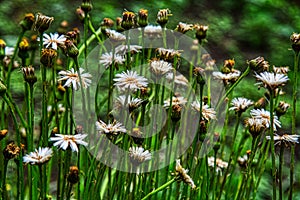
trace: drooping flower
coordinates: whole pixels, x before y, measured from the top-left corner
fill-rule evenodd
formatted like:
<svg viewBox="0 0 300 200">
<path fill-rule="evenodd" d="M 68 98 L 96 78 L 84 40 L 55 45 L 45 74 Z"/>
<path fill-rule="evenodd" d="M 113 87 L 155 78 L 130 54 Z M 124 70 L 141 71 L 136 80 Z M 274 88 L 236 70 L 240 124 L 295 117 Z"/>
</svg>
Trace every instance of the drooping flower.
<svg viewBox="0 0 300 200">
<path fill-rule="evenodd" d="M 80 78 L 77 71 L 75 72 L 74 68 L 72 68 L 72 69 L 64 71 L 61 71 L 58 73 L 60 76 L 58 80 L 59 81 L 66 81 L 63 87 L 69 87 L 72 85 L 74 90 L 78 90 L 81 86 L 84 88 L 85 88 L 89 87 L 92 81 L 89 79 L 93 76 L 89 73 L 83 73 L 84 69 L 83 68 L 79 68 L 79 70 Z M 80 84 L 80 80 L 81 78 L 81 82 Z"/>
<path fill-rule="evenodd" d="M 147 87 L 148 83 L 147 79 L 145 77 L 138 75 L 136 71 L 131 71 L 127 70 L 126 72 L 123 71 L 122 73 L 118 74 L 116 74 L 116 78 L 112 79 L 115 81 L 114 86 L 116 86 L 119 90 L 124 91 L 131 91 L 135 92 L 137 89 L 141 89 L 143 87 Z"/>
<path fill-rule="evenodd" d="M 57 50 L 57 47 L 60 45 L 64 45 L 65 41 L 66 41 L 66 37 L 64 35 L 60 35 L 57 33 L 53 33 L 55 34 L 50 33 L 50 35 L 49 35 L 45 33 L 43 35 L 43 46 L 44 44 L 46 48 L 50 48 L 49 47 L 55 50 Z"/>
<path fill-rule="evenodd" d="M 47 147 L 40 147 L 37 149 L 35 149 L 35 151 L 25 155 L 24 157 L 23 155 L 23 161 L 24 163 L 28 163 L 32 165 L 41 165 L 49 161 L 52 156 L 53 152 L 51 148 Z"/>
<path fill-rule="evenodd" d="M 127 131 L 125 127 L 119 122 L 115 121 L 112 123 L 107 124 L 101 120 L 100 120 L 96 122 L 96 129 L 99 133 L 104 134 L 118 135 L 118 134 L 122 132 L 122 133 L 126 133 Z"/>
<path fill-rule="evenodd" d="M 58 148 L 65 150 L 69 147 L 70 147 L 73 152 L 78 152 L 78 146 L 79 144 L 87 147 L 88 143 L 82 140 L 86 137 L 87 137 L 87 134 L 79 134 L 71 135 L 55 134 L 55 136 L 54 137 L 50 137 L 50 141 L 54 141 L 55 143 L 54 142 L 53 146 L 58 146 Z"/>
<path fill-rule="evenodd" d="M 202 116 L 205 120 L 209 121 L 213 119 L 216 119 L 216 112 L 213 108 L 209 108 L 209 106 L 202 103 Z M 193 102 L 192 103 L 191 105 L 194 110 L 199 112 L 200 110 L 200 103 L 198 100 Z"/>
<path fill-rule="evenodd" d="M 112 64 L 116 65 L 117 64 L 121 65 L 125 62 L 125 58 L 119 54 L 114 54 L 113 56 L 112 52 L 108 53 L 105 53 L 101 55 L 99 63 L 103 65 L 104 66 L 106 67 L 104 68 L 109 68 Z"/>
<path fill-rule="evenodd" d="M 259 82 L 258 85 L 263 85 L 263 87 L 264 87 L 272 91 L 273 91 L 277 88 L 281 86 L 284 86 L 287 81 L 289 80 L 288 76 L 284 74 L 280 74 L 269 72 L 263 72 L 259 74 L 256 74 L 255 76 Z"/>
<path fill-rule="evenodd" d="M 193 190 L 194 188 L 195 190 L 196 186 L 194 183 L 194 182 L 191 177 L 187 174 L 189 170 L 187 169 L 185 169 L 181 166 L 180 161 L 179 159 L 176 160 L 175 175 L 184 182 L 192 187 Z"/>
<path fill-rule="evenodd" d="M 144 148 L 140 147 L 130 147 L 129 150 L 129 155 L 130 159 L 133 164 L 137 165 L 146 161 L 151 160 L 152 155 L 151 154 L 148 150 L 144 150 Z"/>
<path fill-rule="evenodd" d="M 250 115 L 254 118 L 257 118 L 262 120 L 263 125 L 267 128 L 269 128 L 271 123 L 270 120 L 270 112 L 263 109 L 254 109 L 250 111 Z M 274 129 L 276 132 L 276 127 L 281 127 L 281 125 L 280 121 L 279 121 L 277 116 L 274 116 Z"/>
<path fill-rule="evenodd" d="M 237 97 L 239 98 L 234 98 L 231 103 L 232 107 L 228 109 L 231 110 L 235 110 L 233 111 L 238 112 L 242 113 L 242 112 L 246 111 L 246 109 L 252 105 L 253 105 L 254 102 L 248 99 L 241 97 Z"/>
<path fill-rule="evenodd" d="M 289 143 L 296 144 L 294 143 L 299 143 L 299 141 L 300 135 L 290 135 L 286 134 L 280 135 L 275 134 L 274 137 L 274 143 L 275 141 L 274 145 L 280 144 L 280 146 L 283 142 L 286 145 L 291 144 Z M 266 136 L 266 137 L 267 140 L 271 140 L 271 137 L 270 136 Z"/>
</svg>

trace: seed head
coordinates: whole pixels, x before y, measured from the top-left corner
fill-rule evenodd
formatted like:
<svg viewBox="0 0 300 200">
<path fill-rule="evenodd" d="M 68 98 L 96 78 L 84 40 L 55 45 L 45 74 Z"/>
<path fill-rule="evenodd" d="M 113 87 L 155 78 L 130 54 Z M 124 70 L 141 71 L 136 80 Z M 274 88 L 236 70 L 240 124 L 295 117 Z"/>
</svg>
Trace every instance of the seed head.
<svg viewBox="0 0 300 200">
<path fill-rule="evenodd" d="M 43 65 L 47 67 L 49 67 L 53 66 L 55 59 L 57 56 L 57 51 L 53 49 L 43 48 L 45 49 L 42 49 L 41 57 L 40 60 Z"/>
<path fill-rule="evenodd" d="M 20 152 L 20 148 L 13 142 L 10 142 L 5 148 L 3 151 L 4 158 L 8 160 L 9 160 L 18 156 Z"/>
<path fill-rule="evenodd" d="M 35 19 L 36 19 L 34 25 L 34 30 L 39 31 L 37 32 L 42 33 L 48 29 L 50 25 L 53 21 L 54 19 L 53 17 L 49 17 L 40 13 L 37 13 Z"/>
</svg>

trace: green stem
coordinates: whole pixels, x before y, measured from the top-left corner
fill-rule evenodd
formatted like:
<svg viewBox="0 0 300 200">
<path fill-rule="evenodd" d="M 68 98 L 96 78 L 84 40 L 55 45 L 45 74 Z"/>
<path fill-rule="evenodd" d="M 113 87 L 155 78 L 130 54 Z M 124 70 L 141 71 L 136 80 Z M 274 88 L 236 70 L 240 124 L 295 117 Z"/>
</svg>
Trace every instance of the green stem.
<svg viewBox="0 0 300 200">
<path fill-rule="evenodd" d="M 155 194 L 164 189 L 173 183 L 177 180 L 176 177 L 172 179 L 163 185 L 149 193 L 144 197 L 141 199 L 144 200 L 150 197 L 150 196 Z"/>
<path fill-rule="evenodd" d="M 7 168 L 8 162 L 9 160 L 5 158 L 4 161 L 4 166 L 2 185 L 2 199 L 5 200 L 7 199 L 7 195 L 6 184 L 6 180 Z"/>
<path fill-rule="evenodd" d="M 270 90 L 270 129 L 271 145 L 272 163 L 272 168 L 273 186 L 273 199 L 276 200 L 276 172 L 275 157 L 275 153 L 274 136 L 274 104 L 273 106 L 274 100 L 274 91 L 272 90 Z"/>
<path fill-rule="evenodd" d="M 279 200 L 282 200 L 283 199 L 282 188 L 282 170 L 284 158 L 283 159 L 284 149 L 284 143 L 281 143 L 280 150 L 279 165 Z"/>
</svg>

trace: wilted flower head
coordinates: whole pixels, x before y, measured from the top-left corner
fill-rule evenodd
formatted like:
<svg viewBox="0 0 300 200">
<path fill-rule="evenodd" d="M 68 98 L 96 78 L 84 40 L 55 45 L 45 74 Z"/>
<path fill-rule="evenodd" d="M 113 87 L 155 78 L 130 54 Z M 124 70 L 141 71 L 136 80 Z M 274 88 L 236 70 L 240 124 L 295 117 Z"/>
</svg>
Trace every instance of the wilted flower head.
<svg viewBox="0 0 300 200">
<path fill-rule="evenodd" d="M 162 36 L 162 30 L 161 26 L 158 26 L 148 25 L 144 28 L 144 32 L 145 36 L 149 38 L 150 39 L 161 38 Z"/>
<path fill-rule="evenodd" d="M 135 24 L 135 14 L 133 12 L 125 11 L 124 10 L 123 15 L 121 26 L 126 30 L 131 29 Z"/>
<path fill-rule="evenodd" d="M 34 84 L 37 80 L 37 77 L 36 77 L 34 68 L 31 66 L 27 66 L 29 67 L 23 67 L 22 70 L 25 81 L 30 84 Z"/>
<path fill-rule="evenodd" d="M 269 70 L 269 66 L 270 66 L 268 62 L 269 61 L 264 60 L 264 58 L 260 56 L 247 62 L 251 69 L 258 72 L 261 71 L 267 71 Z"/>
<path fill-rule="evenodd" d="M 125 62 L 125 58 L 119 54 L 114 54 L 113 56 L 112 52 L 108 52 L 110 53 L 105 53 L 101 55 L 99 63 L 103 65 L 104 66 L 106 67 L 104 68 L 109 68 L 113 64 L 117 66 L 117 65 L 121 65 Z"/>
<path fill-rule="evenodd" d="M 157 48 L 156 50 L 158 54 L 159 57 L 164 60 L 169 62 L 173 62 L 175 57 L 178 58 L 180 58 L 182 50 L 167 49 L 163 48 Z"/>
<path fill-rule="evenodd" d="M 96 122 L 96 128 L 99 133 L 104 134 L 117 135 L 122 132 L 122 133 L 126 133 L 127 132 L 125 127 L 119 122 L 115 121 L 112 123 L 107 124 L 101 120 L 100 120 Z"/>
<path fill-rule="evenodd" d="M 146 161 L 151 160 L 152 155 L 151 154 L 147 149 L 145 152 L 144 148 L 140 147 L 130 147 L 129 150 L 129 156 L 132 163 L 136 165 L 140 164 Z"/>
<path fill-rule="evenodd" d="M 113 27 L 114 23 L 114 21 L 112 19 L 108 18 L 104 18 L 102 22 L 101 21 L 101 25 L 104 29 L 108 29 Z"/>
<path fill-rule="evenodd" d="M 213 108 L 209 108 L 209 106 L 202 103 L 202 118 L 208 121 L 213 120 L 211 119 L 216 119 L 216 112 Z M 191 105 L 194 110 L 199 112 L 200 110 L 200 103 L 197 99 L 196 101 L 194 101 Z"/>
<path fill-rule="evenodd" d="M 289 71 L 289 67 L 288 66 L 284 67 L 277 67 L 273 66 L 273 69 L 274 73 L 279 74 L 283 74 L 287 75 L 288 71 Z"/>
<path fill-rule="evenodd" d="M 76 73 L 73 67 L 72 69 L 64 71 L 61 71 L 58 73 L 60 76 L 58 80 L 59 81 L 66 81 L 63 87 L 68 87 L 73 86 L 74 91 L 75 90 L 78 90 L 81 86 L 84 88 L 86 88 L 90 86 L 91 82 L 90 78 L 93 76 L 89 73 L 83 73 L 84 69 L 83 68 L 79 68 L 79 76 L 77 70 Z M 81 83 L 80 81 L 81 78 Z"/>
<path fill-rule="evenodd" d="M 72 184 L 77 184 L 75 183 L 79 182 L 79 170 L 77 166 L 71 166 L 69 172 L 68 176 L 67 177 L 68 182 Z"/>
<path fill-rule="evenodd" d="M 157 18 L 156 20 L 158 24 L 160 24 L 161 27 L 165 27 L 165 26 L 167 23 L 170 16 L 172 16 L 171 11 L 168 9 L 162 9 L 158 11 Z"/>
<path fill-rule="evenodd" d="M 47 30 L 54 19 L 53 17 L 49 17 L 40 13 L 37 13 L 35 19 L 34 30 L 39 31 L 37 32 L 42 33 Z"/>
<path fill-rule="evenodd" d="M 55 34 L 50 33 L 50 35 L 49 35 L 45 33 L 43 35 L 43 45 L 47 46 L 46 47 L 46 48 L 50 48 L 49 47 L 55 50 L 57 50 L 57 46 L 61 45 L 65 45 L 64 44 L 66 40 L 66 37 L 64 35 L 60 35 L 57 33 L 53 33 Z"/>
<path fill-rule="evenodd" d="M 53 49 L 51 49 L 43 48 L 42 51 L 40 60 L 43 65 L 48 67 L 52 67 L 54 63 L 54 61 L 57 56 L 57 51 Z"/>
<path fill-rule="evenodd" d="M 24 19 L 20 22 L 20 26 L 22 27 L 24 31 L 28 30 L 32 30 L 31 29 L 33 25 L 35 20 L 33 19 L 35 18 L 33 14 L 31 13 L 27 13 L 26 15 L 25 13 Z"/>
<path fill-rule="evenodd" d="M 181 180 L 185 183 L 191 186 L 193 188 L 191 189 L 196 189 L 196 185 L 195 185 L 193 180 L 192 179 L 187 173 L 188 173 L 188 169 L 185 169 L 181 166 L 180 161 L 178 158 L 176 161 L 175 174 L 177 177 L 177 178 Z"/>
<path fill-rule="evenodd" d="M 250 115 L 254 118 L 260 119 L 262 120 L 262 124 L 267 128 L 269 128 L 271 123 L 270 120 L 270 112 L 263 109 L 254 109 L 250 111 Z M 281 127 L 281 125 L 280 121 L 279 121 L 277 116 L 274 116 L 274 129 L 276 132 L 276 127 Z"/>
<path fill-rule="evenodd" d="M 250 100 L 242 97 L 237 97 L 239 98 L 234 98 L 231 103 L 232 107 L 230 108 L 229 109 L 229 110 L 233 110 L 238 113 L 242 113 L 242 112 L 246 111 L 246 110 L 249 106 L 253 105 L 253 101 Z"/>
<path fill-rule="evenodd" d="M 285 114 L 290 106 L 291 105 L 283 101 L 280 101 L 279 104 L 275 109 L 276 115 L 279 117 Z"/>
<path fill-rule="evenodd" d="M 21 149 L 13 142 L 10 142 L 5 148 L 3 151 L 3 155 L 5 159 L 9 160 L 18 156 L 20 152 Z"/>
<path fill-rule="evenodd" d="M 123 71 L 122 73 L 118 74 L 116 74 L 116 78 L 112 79 L 115 81 L 114 86 L 118 87 L 119 90 L 123 91 L 127 91 L 127 92 L 131 91 L 135 92 L 137 89 L 141 89 L 143 87 L 147 87 L 148 83 L 147 79 L 142 76 L 138 75 L 136 71 L 131 71 L 127 70 L 126 72 Z"/>
<path fill-rule="evenodd" d="M 262 85 L 266 88 L 271 91 L 273 91 L 277 88 L 281 86 L 284 86 L 287 81 L 289 80 L 287 76 L 283 74 L 279 74 L 268 72 L 263 72 L 259 74 L 256 74 L 255 76 L 259 82 L 259 83 L 257 84 Z"/>
<path fill-rule="evenodd" d="M 200 42 L 204 39 L 206 38 L 207 34 L 208 26 L 205 25 L 195 24 L 193 28 L 195 29 L 196 33 L 196 37 L 199 41 Z"/>
<path fill-rule="evenodd" d="M 255 138 L 262 133 L 262 132 L 266 127 L 266 125 L 264 124 L 262 119 L 261 118 L 257 118 L 251 117 L 253 118 L 249 118 L 245 120 L 245 124 L 249 129 L 250 134 Z"/>
<path fill-rule="evenodd" d="M 56 146 L 61 149 L 66 150 L 69 146 L 73 152 L 78 152 L 78 148 L 77 145 L 82 145 L 86 146 L 89 144 L 82 140 L 86 137 L 87 137 L 87 134 L 79 134 L 71 135 L 55 134 L 55 136 L 54 137 L 50 137 L 50 141 L 54 141 L 55 143 L 54 142 L 53 146 Z"/>
<path fill-rule="evenodd" d="M 300 135 L 290 135 L 286 134 L 280 135 L 275 134 L 274 137 L 274 143 L 275 141 L 274 145 L 278 145 L 277 144 L 281 145 L 283 143 L 286 145 L 290 144 L 293 143 L 291 144 L 299 143 L 299 141 Z M 267 141 L 268 140 L 271 140 L 271 137 L 270 136 L 266 136 Z"/>
<path fill-rule="evenodd" d="M 148 25 L 148 10 L 144 9 L 140 9 L 138 13 L 138 17 L 137 22 L 140 27 L 144 27 Z"/>
<path fill-rule="evenodd" d="M 295 52 L 299 52 L 300 48 L 300 34 L 296 33 L 293 33 L 290 37 L 290 39 L 292 43 L 292 47 Z"/>
<path fill-rule="evenodd" d="M 183 97 L 179 96 L 173 96 L 172 99 L 172 106 L 174 105 L 178 105 L 182 106 L 186 104 L 187 103 L 187 99 Z M 166 100 L 164 102 L 164 107 L 168 108 L 169 106 L 170 108 L 170 99 Z"/>
<path fill-rule="evenodd" d="M 193 29 L 193 24 L 188 24 L 181 22 L 180 21 L 175 30 L 183 34 L 184 34 L 188 31 Z"/>
<path fill-rule="evenodd" d="M 228 163 L 218 158 L 216 160 L 216 172 L 221 174 L 222 176 L 222 170 L 227 168 L 228 167 Z M 215 158 L 213 157 L 208 157 L 208 166 L 213 168 L 215 165 Z"/>
<path fill-rule="evenodd" d="M 24 163 L 28 163 L 32 165 L 41 165 L 49 161 L 52 156 L 53 152 L 51 148 L 47 147 L 40 147 L 37 149 L 35 149 L 35 151 L 25 155 L 24 157 L 23 155 L 23 161 Z"/>
</svg>

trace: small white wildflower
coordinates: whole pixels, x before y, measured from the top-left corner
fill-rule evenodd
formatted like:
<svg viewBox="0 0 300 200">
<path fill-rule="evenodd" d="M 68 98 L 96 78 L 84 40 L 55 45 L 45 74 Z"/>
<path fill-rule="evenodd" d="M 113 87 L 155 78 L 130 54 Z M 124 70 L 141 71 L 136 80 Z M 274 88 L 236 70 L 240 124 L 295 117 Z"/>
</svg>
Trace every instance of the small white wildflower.
<svg viewBox="0 0 300 200">
<path fill-rule="evenodd" d="M 119 122 L 115 121 L 112 123 L 107 124 L 101 120 L 100 120 L 96 122 L 96 128 L 99 133 L 104 134 L 102 133 L 106 134 L 110 134 L 117 135 L 121 132 L 125 133 L 127 132 L 125 127 Z"/>
<path fill-rule="evenodd" d="M 144 28 L 144 32 L 145 36 L 149 38 L 149 39 L 160 38 L 162 37 L 162 30 L 161 26 L 157 26 L 149 25 Z"/>
<path fill-rule="evenodd" d="M 53 145 L 53 146 L 57 146 L 65 151 L 69 146 L 73 152 L 78 152 L 78 149 L 77 144 L 83 145 L 86 146 L 88 145 L 88 143 L 82 140 L 88 135 L 86 134 L 81 134 L 69 135 L 55 134 L 55 136 L 54 137 L 50 137 L 50 141 L 54 141 L 55 142 Z"/>
<path fill-rule="evenodd" d="M 249 106 L 253 105 L 253 101 L 250 100 L 242 97 L 237 97 L 239 98 L 234 98 L 231 103 L 232 107 L 228 109 L 230 110 L 234 110 L 236 112 L 242 112 L 246 111 L 246 110 Z"/>
<path fill-rule="evenodd" d="M 106 33 L 109 38 L 112 42 L 117 43 L 122 42 L 126 40 L 126 36 L 114 30 L 106 29 Z"/>
<path fill-rule="evenodd" d="M 44 44 L 46 48 L 50 48 L 49 47 L 55 50 L 57 50 L 57 47 L 60 45 L 64 45 L 65 41 L 66 41 L 66 37 L 64 35 L 60 35 L 57 33 L 53 33 L 55 34 L 50 33 L 50 35 L 49 35 L 45 33 L 43 35 L 43 46 Z"/>
<path fill-rule="evenodd" d="M 126 96 L 127 95 L 122 95 L 118 97 L 115 102 L 115 107 L 116 109 L 120 109 L 129 107 L 129 109 L 134 108 L 136 108 L 140 106 L 143 101 L 142 99 L 131 97 L 130 95 Z"/>
<path fill-rule="evenodd" d="M 116 78 L 112 79 L 115 81 L 114 86 L 117 86 L 119 90 L 124 91 L 134 91 L 134 93 L 137 89 L 141 89 L 143 87 L 147 87 L 148 83 L 147 79 L 142 76 L 138 75 L 136 71 L 131 71 L 127 70 L 126 72 L 123 72 L 119 74 L 116 74 Z"/>
<path fill-rule="evenodd" d="M 178 74 L 180 75 L 175 75 L 174 82 L 176 84 L 182 86 L 187 86 L 189 82 L 182 74 Z M 166 76 L 166 78 L 169 82 L 173 81 L 173 73 L 168 73 Z"/>
<path fill-rule="evenodd" d="M 173 68 L 171 63 L 160 60 L 151 60 L 150 63 L 149 68 L 150 66 L 150 70 L 154 75 L 158 76 L 161 76 L 171 71 L 172 71 Z"/>
<path fill-rule="evenodd" d="M 186 104 L 187 103 L 187 99 L 183 97 L 179 96 L 180 97 L 174 97 L 173 95 L 172 100 L 172 106 L 174 105 L 178 105 L 182 106 Z M 170 99 L 164 101 L 164 106 L 162 106 L 166 108 L 170 107 Z"/>
<path fill-rule="evenodd" d="M 263 126 L 264 124 L 266 128 L 269 128 L 271 123 L 270 120 L 270 112 L 263 109 L 254 109 L 250 111 L 250 115 L 255 118 L 258 118 L 262 120 Z M 281 127 L 281 125 L 280 121 L 279 121 L 277 116 L 274 115 L 274 129 L 276 132 L 276 127 Z"/>
<path fill-rule="evenodd" d="M 129 155 L 131 162 L 133 162 L 135 164 L 139 164 L 149 160 L 151 160 L 152 155 L 151 154 L 147 149 L 145 152 L 144 148 L 140 147 L 130 147 L 129 150 Z"/>
<path fill-rule="evenodd" d="M 279 87 L 282 86 L 284 86 L 287 81 L 289 80 L 288 76 L 284 74 L 280 74 L 269 72 L 263 72 L 259 74 L 256 74 L 255 76 L 259 82 L 258 85 L 262 85 L 266 88 L 270 90 L 274 90 Z"/>
<path fill-rule="evenodd" d="M 228 167 L 228 163 L 218 158 L 216 160 L 216 172 L 221 174 L 222 176 L 222 170 L 227 168 Z M 208 166 L 213 168 L 215 165 L 215 158 L 213 157 L 208 157 Z"/>
<path fill-rule="evenodd" d="M 275 134 L 274 137 L 274 143 L 275 141 L 274 145 L 280 144 L 280 146 L 282 142 L 286 144 L 286 145 L 290 143 L 296 144 L 294 143 L 299 143 L 299 141 L 300 135 L 290 135 L 286 134 L 280 135 Z M 271 137 L 270 136 L 266 136 L 267 141 L 268 140 L 271 140 Z"/>
<path fill-rule="evenodd" d="M 128 45 L 120 45 L 116 47 L 115 50 L 116 54 L 123 55 L 123 56 L 128 52 L 134 53 L 138 53 L 142 51 L 141 50 L 144 48 L 142 46 L 136 45 L 129 45 L 129 47 L 128 49 Z"/>
<path fill-rule="evenodd" d="M 105 53 L 101 55 L 99 63 L 103 65 L 104 66 L 106 67 L 104 68 L 109 68 L 112 64 L 117 65 L 115 64 L 122 65 L 125 61 L 125 60 L 124 56 L 122 56 L 118 54 L 114 54 L 114 57 L 111 51 L 110 53 Z"/>
<path fill-rule="evenodd" d="M 52 156 L 53 152 L 51 148 L 47 147 L 40 147 L 37 149 L 35 149 L 35 151 L 25 155 L 24 157 L 23 155 L 23 161 L 24 163 L 28 163 L 32 165 L 40 165 L 45 163 L 49 161 Z"/>
<path fill-rule="evenodd" d="M 181 166 L 180 161 L 179 159 L 176 160 L 175 175 L 178 177 L 184 182 L 191 186 L 193 190 L 194 189 L 196 188 L 196 185 L 195 185 L 193 180 L 192 179 L 187 173 L 188 173 L 188 169 L 185 169 Z"/>
<path fill-rule="evenodd" d="M 84 69 L 83 68 L 79 68 L 79 71 L 80 77 L 79 79 L 78 72 L 75 72 L 74 68 L 70 69 L 72 70 L 61 71 L 58 73 L 60 76 L 58 80 L 59 81 L 66 81 L 63 87 L 69 87 L 72 85 L 74 90 L 75 90 L 79 89 L 81 85 L 85 88 L 89 87 L 91 83 L 90 77 L 91 79 L 92 75 L 89 73 L 83 73 Z M 82 83 L 80 83 L 80 78 L 81 78 Z"/>
<path fill-rule="evenodd" d="M 209 108 L 209 106 L 202 103 L 202 116 L 205 120 L 209 121 L 213 119 L 216 119 L 216 112 L 213 108 Z M 200 102 L 198 101 L 193 101 L 191 105 L 194 110 L 199 112 L 200 110 Z"/>
<path fill-rule="evenodd" d="M 226 84 L 229 82 L 235 82 L 240 76 L 241 72 L 237 70 L 235 70 L 235 72 L 230 73 L 226 74 L 221 72 L 213 72 L 212 74 L 214 78 L 221 80 Z"/>
</svg>

